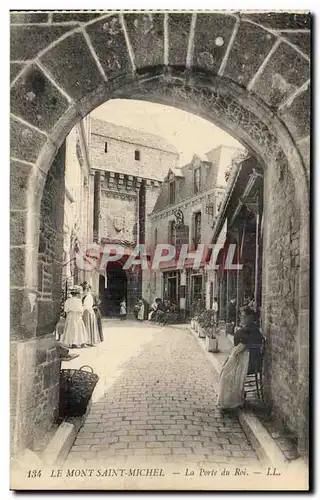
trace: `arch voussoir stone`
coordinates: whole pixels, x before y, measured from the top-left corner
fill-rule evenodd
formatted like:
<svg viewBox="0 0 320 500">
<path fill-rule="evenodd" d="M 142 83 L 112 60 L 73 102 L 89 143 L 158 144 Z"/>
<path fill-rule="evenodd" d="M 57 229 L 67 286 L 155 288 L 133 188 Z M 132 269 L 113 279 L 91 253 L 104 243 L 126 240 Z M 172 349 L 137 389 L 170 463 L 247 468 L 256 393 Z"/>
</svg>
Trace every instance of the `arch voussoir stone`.
<svg viewBox="0 0 320 500">
<path fill-rule="evenodd" d="M 36 56 L 53 42 L 58 39 L 63 35 L 70 31 L 70 26 L 66 25 L 65 26 L 57 25 L 21 25 L 17 26 L 12 26 L 10 32 L 10 44 L 11 60 L 33 60 Z M 25 43 L 27 39 L 29 43 Z"/>
<path fill-rule="evenodd" d="M 106 75 L 108 80 L 110 77 L 115 78 L 120 75 L 132 72 L 132 67 L 123 29 L 119 14 L 114 14 L 107 18 L 99 20 L 92 24 L 86 26 L 86 31 L 90 37 L 94 49 Z"/>
<path fill-rule="evenodd" d="M 310 136 L 310 105 L 311 101 L 310 96 L 310 88 L 309 86 L 294 98 L 295 99 L 287 106 L 281 109 L 278 113 L 279 117 L 283 120 L 294 139 L 298 143 L 302 138 Z"/>
<path fill-rule="evenodd" d="M 310 68 L 309 61 L 305 58 L 296 50 L 286 43 L 282 42 L 272 54 L 252 88 L 252 91 L 260 97 L 268 105 L 275 110 L 285 101 L 299 88 L 308 80 L 310 73 Z"/>
<path fill-rule="evenodd" d="M 223 75 L 229 78 L 239 85 L 246 87 L 259 69 L 265 59 L 275 43 L 277 38 L 275 35 L 257 25 L 243 21 L 241 21 L 231 48 Z"/>
<path fill-rule="evenodd" d="M 195 30 L 193 56 L 192 63 L 193 67 L 206 69 L 214 74 L 218 74 L 225 55 L 227 51 L 229 43 L 234 31 L 237 27 L 237 23 L 238 17 L 234 15 L 222 14 L 217 14 L 213 16 L 209 16 L 204 13 L 198 13 L 196 19 L 196 25 Z"/>
<path fill-rule="evenodd" d="M 103 78 L 91 53 L 85 38 L 82 33 L 77 31 L 65 38 L 40 57 L 40 62 L 52 76 L 53 80 L 75 101 L 79 100 L 87 93 L 93 90 L 103 82 Z"/>
<path fill-rule="evenodd" d="M 170 65 L 183 67 L 186 65 L 190 36 L 192 36 L 191 31 L 191 26 L 192 14 L 186 13 L 185 14 L 179 13 L 170 13 L 168 16 L 168 44 L 169 48 L 168 53 L 168 62 Z"/>
<path fill-rule="evenodd" d="M 10 126 L 10 144 L 11 156 L 17 159 L 29 162 L 36 162 L 41 150 L 45 144 L 47 139 L 46 134 L 40 132 L 23 123 L 11 115 Z"/>
<path fill-rule="evenodd" d="M 31 64 L 11 89 L 11 112 L 22 118 L 27 122 L 45 132 L 49 132 L 63 113 L 68 109 L 68 103 L 66 99 L 45 75 L 36 64 Z"/>
<path fill-rule="evenodd" d="M 145 13 L 141 14 L 129 13 L 124 15 L 125 23 L 129 39 L 134 55 L 134 61 L 136 68 L 140 68 L 144 67 L 162 65 L 164 64 L 164 13 Z"/>
</svg>

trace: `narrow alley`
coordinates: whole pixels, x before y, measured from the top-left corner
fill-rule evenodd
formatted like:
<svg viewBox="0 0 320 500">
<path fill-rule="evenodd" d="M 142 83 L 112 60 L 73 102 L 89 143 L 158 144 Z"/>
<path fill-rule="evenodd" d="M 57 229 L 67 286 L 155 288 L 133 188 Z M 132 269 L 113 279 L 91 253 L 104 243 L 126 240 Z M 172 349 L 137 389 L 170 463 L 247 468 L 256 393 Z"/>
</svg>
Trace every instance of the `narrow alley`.
<svg viewBox="0 0 320 500">
<path fill-rule="evenodd" d="M 183 327 L 164 327 L 147 323 L 111 321 L 104 321 L 104 342 L 97 347 L 80 351 L 80 357 L 68 363 L 63 367 L 79 367 L 86 364 L 91 365 L 100 378 L 94 394 L 91 408 L 84 425 L 81 429 L 66 461 L 65 466 L 97 461 L 101 465 L 109 460 L 113 467 L 117 463 L 128 463 L 132 459 L 145 460 L 149 463 L 180 463 L 200 466 L 204 463 L 227 464 L 248 464 L 259 467 L 258 459 L 234 414 L 222 415 L 217 407 L 217 376 L 211 364 L 189 331 Z"/>
</svg>

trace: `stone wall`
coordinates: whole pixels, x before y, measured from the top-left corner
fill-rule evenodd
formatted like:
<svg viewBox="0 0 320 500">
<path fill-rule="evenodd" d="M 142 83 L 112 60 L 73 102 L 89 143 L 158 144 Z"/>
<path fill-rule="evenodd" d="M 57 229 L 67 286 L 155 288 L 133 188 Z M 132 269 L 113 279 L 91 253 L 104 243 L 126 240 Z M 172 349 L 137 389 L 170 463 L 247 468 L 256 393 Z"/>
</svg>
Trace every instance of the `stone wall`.
<svg viewBox="0 0 320 500">
<path fill-rule="evenodd" d="M 299 406 L 298 391 L 298 375 L 299 367 L 298 363 L 299 341 L 298 329 L 299 315 L 299 291 L 300 281 L 299 277 L 300 257 L 300 212 L 299 207 L 295 202 L 295 188 L 292 176 L 285 163 L 280 160 L 267 170 L 265 178 L 265 193 L 264 216 L 265 224 L 263 280 L 262 300 L 263 322 L 267 343 L 265 366 L 265 382 L 267 399 L 275 414 L 294 432 L 298 433 L 298 410 Z"/>
<path fill-rule="evenodd" d="M 120 239 L 122 238 L 131 242 L 135 241 L 135 229 L 137 209 L 136 204 L 136 193 L 128 194 L 109 191 L 102 188 L 100 202 L 100 209 L 101 217 L 99 221 L 99 238 L 111 238 Z M 119 228 L 124 227 L 120 231 L 116 230 L 115 225 Z"/>
<path fill-rule="evenodd" d="M 211 243 L 212 237 L 213 216 L 205 213 L 205 208 L 208 203 L 213 204 L 215 212 L 219 203 L 223 196 L 224 190 L 217 188 L 207 193 L 203 193 L 202 195 L 193 197 L 184 203 L 177 205 L 169 206 L 158 214 L 156 212 L 149 217 L 151 230 L 150 234 L 152 233 L 153 237 L 152 242 L 154 242 L 154 238 L 155 230 L 157 230 L 157 239 L 158 243 L 168 243 L 169 239 L 169 222 L 176 220 L 173 211 L 178 207 L 182 210 L 184 217 L 184 223 L 189 226 L 189 245 L 191 249 L 193 246 L 194 214 L 201 211 L 202 216 L 201 221 L 201 243 L 208 245 Z M 166 190 L 168 186 L 166 182 L 163 186 L 164 190 Z"/>
<path fill-rule="evenodd" d="M 44 187 L 40 210 L 40 224 L 38 270 L 38 295 L 36 303 L 31 309 L 37 316 L 37 330 L 33 333 L 38 337 L 11 343 L 11 396 L 14 402 L 11 409 L 12 415 L 11 449 L 13 453 L 22 448 L 26 447 L 33 448 L 35 444 L 52 425 L 58 409 L 60 360 L 58 356 L 54 334 L 55 328 L 60 316 L 61 286 L 63 250 L 64 183 L 65 147 L 62 145 L 48 173 Z"/>
<path fill-rule="evenodd" d="M 64 212 L 65 190 L 64 178 L 65 166 L 65 144 L 60 149 L 48 173 L 41 202 L 40 215 L 40 224 L 38 268 L 38 324 L 37 333 L 39 336 L 52 333 L 59 319 L 60 313 L 63 249 L 63 241 L 64 237 L 63 232 Z"/>
</svg>

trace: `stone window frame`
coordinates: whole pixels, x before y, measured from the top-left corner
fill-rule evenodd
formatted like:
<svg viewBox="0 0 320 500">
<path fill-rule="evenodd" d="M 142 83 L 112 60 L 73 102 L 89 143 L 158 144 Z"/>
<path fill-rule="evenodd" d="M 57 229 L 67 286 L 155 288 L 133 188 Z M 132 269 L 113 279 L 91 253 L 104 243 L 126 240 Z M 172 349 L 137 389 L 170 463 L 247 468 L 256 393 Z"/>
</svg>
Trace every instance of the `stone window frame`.
<svg viewBox="0 0 320 500">
<path fill-rule="evenodd" d="M 201 168 L 202 167 L 198 166 L 194 168 L 193 173 L 193 190 L 194 194 L 199 194 L 201 190 Z M 199 177 L 197 181 L 197 173 L 199 173 Z"/>
<path fill-rule="evenodd" d="M 189 247 L 195 249 L 194 241 L 195 237 L 195 218 L 197 213 L 201 213 L 201 235 L 200 242 L 197 244 L 201 243 L 202 237 L 202 232 L 204 219 L 203 214 L 203 207 L 201 203 L 196 204 L 193 208 L 192 206 L 192 211 L 190 217 L 190 229 L 191 227 L 189 238 Z"/>
<path fill-rule="evenodd" d="M 135 161 L 141 161 L 141 151 L 138 149 L 136 149 L 134 153 Z"/>
<path fill-rule="evenodd" d="M 174 177 L 169 183 L 169 204 L 171 205 L 175 203 L 176 193 L 176 181 Z"/>
</svg>

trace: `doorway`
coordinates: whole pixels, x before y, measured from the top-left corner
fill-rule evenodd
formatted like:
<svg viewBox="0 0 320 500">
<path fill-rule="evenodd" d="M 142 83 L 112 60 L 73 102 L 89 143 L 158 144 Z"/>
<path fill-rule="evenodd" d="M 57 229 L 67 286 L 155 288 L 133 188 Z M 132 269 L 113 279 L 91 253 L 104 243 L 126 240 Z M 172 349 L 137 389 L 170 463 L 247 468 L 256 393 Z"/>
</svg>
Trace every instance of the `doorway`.
<svg viewBox="0 0 320 500">
<path fill-rule="evenodd" d="M 99 283 L 99 292 L 101 303 L 101 313 L 103 317 L 118 317 L 120 314 L 120 303 L 124 297 L 127 302 L 127 277 L 125 271 L 119 266 L 107 270 L 107 276 L 100 276 Z"/>
</svg>

